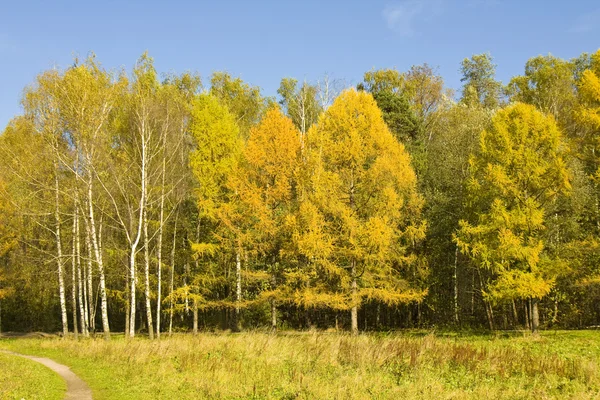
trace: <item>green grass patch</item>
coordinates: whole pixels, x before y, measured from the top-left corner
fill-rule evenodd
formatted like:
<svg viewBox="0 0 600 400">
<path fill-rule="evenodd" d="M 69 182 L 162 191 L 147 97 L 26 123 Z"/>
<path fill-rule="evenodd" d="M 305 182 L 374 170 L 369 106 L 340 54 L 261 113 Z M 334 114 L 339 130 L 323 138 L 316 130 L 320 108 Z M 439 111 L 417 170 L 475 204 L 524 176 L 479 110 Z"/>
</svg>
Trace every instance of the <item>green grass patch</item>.
<svg viewBox="0 0 600 400">
<path fill-rule="evenodd" d="M 275 335 L 264 333 L 181 335 L 152 342 L 141 337 L 130 341 L 116 336 L 110 343 L 102 340 L 20 339 L 0 341 L 0 346 L 24 353 L 46 356 L 68 366 L 93 388 L 94 399 L 127 399 L 148 397 L 155 399 L 396 399 L 400 398 L 423 399 L 591 399 L 600 397 L 600 331 L 558 331 L 545 333 L 540 337 L 533 337 L 526 333 L 476 335 L 414 332 L 352 336 L 335 333 L 282 333 Z"/>
<path fill-rule="evenodd" d="M 64 398 L 66 390 L 66 384 L 60 376 L 46 367 L 34 361 L 26 359 L 21 357 L 0 352 L 0 399 L 15 399 L 19 400 L 23 399 L 58 400 Z"/>
</svg>

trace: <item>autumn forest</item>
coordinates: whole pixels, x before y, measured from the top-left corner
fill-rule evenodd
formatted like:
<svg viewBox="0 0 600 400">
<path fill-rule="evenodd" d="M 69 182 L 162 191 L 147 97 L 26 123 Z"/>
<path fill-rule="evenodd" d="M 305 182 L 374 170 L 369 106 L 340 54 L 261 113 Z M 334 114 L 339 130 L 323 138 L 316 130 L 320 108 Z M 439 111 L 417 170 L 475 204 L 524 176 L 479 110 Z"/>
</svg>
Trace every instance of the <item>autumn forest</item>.
<svg viewBox="0 0 600 400">
<path fill-rule="evenodd" d="M 372 69 L 357 86 L 326 77 L 313 82 L 284 77 L 274 98 L 263 96 L 261 89 L 223 71 L 204 78 L 192 73 L 159 75 L 148 53 L 141 56 L 130 71 L 108 71 L 92 54 L 64 69 L 50 69 L 37 76 L 22 94 L 22 114 L 14 117 L 0 136 L 0 330 L 5 331 L 42 331 L 85 336 L 122 332 L 154 338 L 174 332 L 272 330 L 386 331 L 409 328 L 439 328 L 489 330 L 584 328 L 600 324 L 600 51 L 567 61 L 550 55 L 529 58 L 521 74 L 504 83 L 497 80 L 491 54 L 472 55 L 460 64 L 462 87 L 455 91 L 446 86 L 434 67 L 418 64 L 407 71 Z"/>
</svg>

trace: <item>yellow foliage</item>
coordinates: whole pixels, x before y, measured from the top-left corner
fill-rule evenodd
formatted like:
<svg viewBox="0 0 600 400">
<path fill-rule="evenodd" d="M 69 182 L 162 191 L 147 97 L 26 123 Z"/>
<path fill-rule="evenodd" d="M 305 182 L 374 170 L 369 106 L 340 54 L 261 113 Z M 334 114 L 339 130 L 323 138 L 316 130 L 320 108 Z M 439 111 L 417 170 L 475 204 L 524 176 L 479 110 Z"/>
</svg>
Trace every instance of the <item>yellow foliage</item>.
<svg viewBox="0 0 600 400">
<path fill-rule="evenodd" d="M 253 231 L 256 239 L 263 237 L 265 241 L 269 241 L 280 232 L 288 218 L 294 196 L 293 188 L 300 160 L 300 135 L 290 119 L 281 113 L 278 108 L 271 108 L 266 114 L 259 124 L 251 129 L 247 145 L 244 152 L 244 166 L 238 171 L 238 177 L 233 186 L 239 198 L 247 209 L 254 222 Z"/>
<path fill-rule="evenodd" d="M 190 165 L 198 183 L 196 191 L 198 204 L 201 213 L 210 218 L 218 218 L 218 208 L 230 202 L 231 195 L 227 187 L 227 181 L 235 168 L 242 150 L 242 142 L 239 136 L 239 129 L 232 114 L 211 95 L 201 95 L 195 100 L 192 110 L 192 119 L 190 125 L 190 130 L 194 137 L 197 146 L 190 156 Z"/>
<path fill-rule="evenodd" d="M 514 270 L 503 271 L 489 289 L 488 296 L 491 300 L 499 301 L 505 299 L 521 299 L 536 298 L 540 299 L 548 294 L 554 285 L 554 279 L 545 278 L 539 274 L 512 269 Z"/>
<path fill-rule="evenodd" d="M 292 296 L 293 304 L 306 308 L 325 308 L 342 311 L 343 310 L 347 310 L 351 308 L 351 299 L 348 293 L 340 292 L 334 292 L 322 287 L 320 288 L 314 288 L 310 290 L 308 289 L 300 291 L 295 291 Z"/>
<path fill-rule="evenodd" d="M 212 243 L 192 243 L 191 246 L 193 252 L 195 253 L 196 257 L 213 256 L 216 254 L 220 247 L 219 245 Z"/>
<path fill-rule="evenodd" d="M 579 94 L 583 104 L 575 113 L 577 118 L 583 123 L 595 130 L 600 129 L 600 49 L 592 57 L 592 69 L 585 70 L 582 74 L 579 82 L 578 83 Z"/>
<path fill-rule="evenodd" d="M 417 300 L 419 291 L 406 285 L 400 266 L 409 263 L 416 265 L 416 258 L 409 256 L 414 244 L 423 238 L 426 225 L 420 218 L 423 201 L 416 189 L 416 176 L 403 144 L 398 142 L 389 130 L 375 101 L 369 93 L 349 90 L 342 93 L 308 132 L 305 159 L 306 174 L 302 175 L 300 192 L 302 197 L 295 223 L 294 240 L 299 252 L 311 261 L 306 269 L 315 277 L 310 288 L 295 297 L 298 304 L 317 307 L 328 301 L 337 303 L 339 308 L 348 307 L 352 279 L 358 279 L 359 293 L 365 290 L 366 298 L 377 298 L 390 304 Z M 354 261 L 356 265 L 355 276 L 350 267 Z"/>
<path fill-rule="evenodd" d="M 570 174 L 564 161 L 565 146 L 562 140 L 562 135 L 553 117 L 547 116 L 536 110 L 533 106 L 517 103 L 497 112 L 493 118 L 490 127 L 481 133 L 480 153 L 470 159 L 471 177 L 467 186 L 471 204 L 475 213 L 473 221 L 460 221 L 460 228 L 453 238 L 462 252 L 470 256 L 478 267 L 491 270 L 496 278 L 489 288 L 488 296 L 493 299 L 543 297 L 549 292 L 558 273 L 554 261 L 541 260 L 546 250 L 542 237 L 545 227 L 545 215 L 548 204 L 560 194 L 569 194 L 571 189 Z"/>
</svg>

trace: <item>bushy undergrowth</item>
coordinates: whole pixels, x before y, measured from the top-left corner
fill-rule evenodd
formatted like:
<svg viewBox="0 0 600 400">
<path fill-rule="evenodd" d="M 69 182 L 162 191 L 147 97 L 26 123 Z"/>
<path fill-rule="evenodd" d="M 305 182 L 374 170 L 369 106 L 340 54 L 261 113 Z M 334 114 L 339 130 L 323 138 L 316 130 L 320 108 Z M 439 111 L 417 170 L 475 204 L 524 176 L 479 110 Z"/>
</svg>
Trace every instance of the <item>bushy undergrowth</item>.
<svg viewBox="0 0 600 400">
<path fill-rule="evenodd" d="M 23 339 L 0 342 L 0 346 L 18 351 L 45 355 L 71 366 L 92 388 L 96 399 L 160 398 L 165 399 L 401 399 L 502 399 L 557 398 L 590 399 L 600 397 L 600 332 L 557 332 L 537 338 L 522 334 L 514 337 L 482 336 L 458 336 L 402 334 L 352 336 L 334 333 L 281 333 L 276 335 L 254 332 L 237 334 L 202 334 L 196 337 L 181 335 L 152 342 L 146 339 L 127 340 L 119 336 L 108 342 L 97 340 Z"/>
</svg>

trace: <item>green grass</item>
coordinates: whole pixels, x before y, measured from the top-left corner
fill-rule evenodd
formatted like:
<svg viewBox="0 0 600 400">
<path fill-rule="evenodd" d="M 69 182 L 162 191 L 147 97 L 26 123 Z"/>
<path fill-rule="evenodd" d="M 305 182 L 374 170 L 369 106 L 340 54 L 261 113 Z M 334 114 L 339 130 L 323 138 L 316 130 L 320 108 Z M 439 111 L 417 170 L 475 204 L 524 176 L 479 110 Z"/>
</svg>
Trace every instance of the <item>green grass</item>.
<svg viewBox="0 0 600 400">
<path fill-rule="evenodd" d="M 109 343 L 102 340 L 18 339 L 0 341 L 0 347 L 24 353 L 42 355 L 67 365 L 92 387 L 95 399 L 129 399 L 146 397 L 156 399 L 372 399 L 589 399 L 600 398 L 600 331 L 559 331 L 545 333 L 538 339 L 527 334 L 469 335 L 443 333 L 437 334 L 417 332 L 352 336 L 333 333 L 281 333 L 203 334 L 196 337 L 181 335 L 152 342 L 146 339 L 127 340 L 118 336 Z"/>
<path fill-rule="evenodd" d="M 33 361 L 16 356 L 0 352 L 0 399 L 24 399 L 28 400 L 33 399 L 53 400 L 63 399 L 66 391 L 66 384 L 60 376 L 44 366 Z"/>
</svg>

